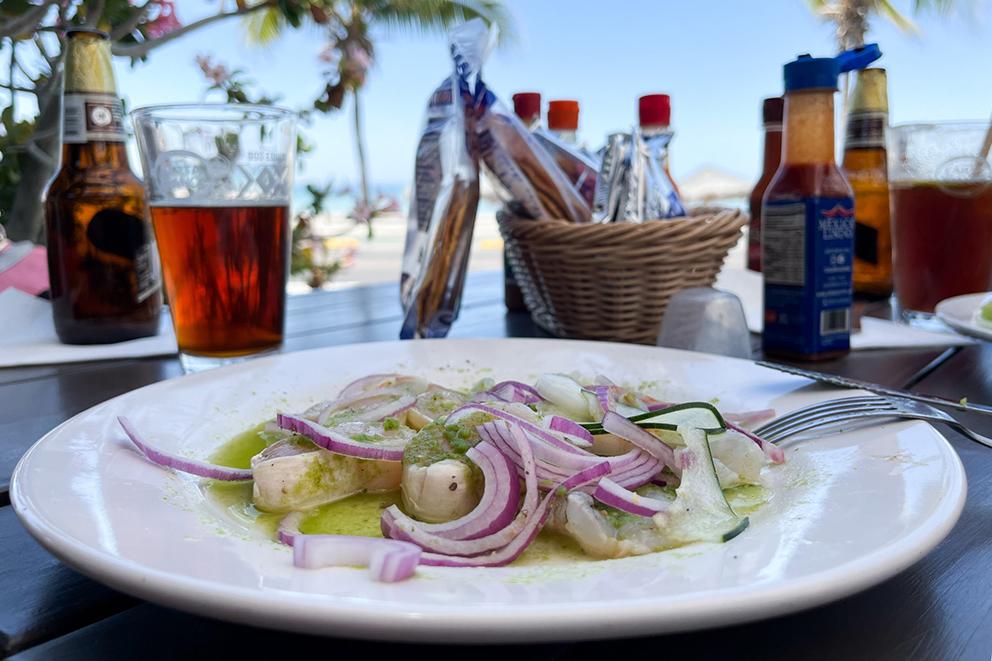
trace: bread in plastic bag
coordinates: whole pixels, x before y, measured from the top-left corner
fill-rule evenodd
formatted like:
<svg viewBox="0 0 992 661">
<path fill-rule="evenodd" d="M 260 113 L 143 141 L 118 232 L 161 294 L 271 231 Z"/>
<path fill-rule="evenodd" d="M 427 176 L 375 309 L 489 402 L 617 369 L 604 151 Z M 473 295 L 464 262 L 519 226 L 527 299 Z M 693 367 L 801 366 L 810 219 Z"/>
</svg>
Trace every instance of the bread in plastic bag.
<svg viewBox="0 0 992 661">
<path fill-rule="evenodd" d="M 402 339 L 446 336 L 458 314 L 467 268 L 473 230 L 479 199 L 479 171 L 475 140 L 473 89 L 483 60 L 492 46 L 495 36 L 482 21 L 474 20 L 457 27 L 451 32 L 450 43 L 454 72 L 433 93 L 428 104 L 425 124 L 416 152 L 413 194 L 411 199 L 400 286 L 404 317 L 400 335 Z"/>
</svg>

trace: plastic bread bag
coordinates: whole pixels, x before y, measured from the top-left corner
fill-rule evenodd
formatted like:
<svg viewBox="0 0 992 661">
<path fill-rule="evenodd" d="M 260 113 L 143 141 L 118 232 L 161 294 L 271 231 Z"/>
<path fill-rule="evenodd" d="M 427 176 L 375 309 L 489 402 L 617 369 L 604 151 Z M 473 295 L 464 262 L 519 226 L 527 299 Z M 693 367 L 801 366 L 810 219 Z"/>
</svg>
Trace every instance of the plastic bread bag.
<svg viewBox="0 0 992 661">
<path fill-rule="evenodd" d="M 555 162 L 568 178 L 588 206 L 592 208 L 594 204 L 598 172 L 601 166 L 600 159 L 582 149 L 563 141 L 546 129 L 540 128 L 534 129 L 533 134 L 541 145 L 550 153 Z"/>
<path fill-rule="evenodd" d="M 558 218 L 578 223 L 591 222 L 591 209 L 550 155 L 511 110 L 507 108 L 479 78 L 476 90 L 476 126 L 479 155 L 493 179 L 505 189 L 504 199 L 512 200 L 509 205 L 514 213 L 531 218 Z"/>
<path fill-rule="evenodd" d="M 645 219 L 662 219 L 682 216 L 686 215 L 677 186 L 671 177 L 667 168 L 668 146 L 673 136 L 671 131 L 648 136 L 641 135 L 647 157 L 645 174 L 647 182 L 646 188 Z"/>
<path fill-rule="evenodd" d="M 629 165 L 629 154 L 631 137 L 628 133 L 618 132 L 609 135 L 600 155 L 600 169 L 597 175 L 593 208 L 595 222 L 613 222 L 617 220 L 621 206 L 624 190 L 623 183 L 626 177 L 626 171 Z"/>
<path fill-rule="evenodd" d="M 428 104 L 425 124 L 416 152 L 413 193 L 411 199 L 400 286 L 404 317 L 400 335 L 401 339 L 445 337 L 458 314 L 467 267 L 479 197 L 478 161 L 474 142 L 473 91 L 481 64 L 492 45 L 494 37 L 482 21 L 470 21 L 454 29 L 450 36 L 450 48 L 453 62 L 453 74 L 440 85 L 431 96 Z"/>
</svg>

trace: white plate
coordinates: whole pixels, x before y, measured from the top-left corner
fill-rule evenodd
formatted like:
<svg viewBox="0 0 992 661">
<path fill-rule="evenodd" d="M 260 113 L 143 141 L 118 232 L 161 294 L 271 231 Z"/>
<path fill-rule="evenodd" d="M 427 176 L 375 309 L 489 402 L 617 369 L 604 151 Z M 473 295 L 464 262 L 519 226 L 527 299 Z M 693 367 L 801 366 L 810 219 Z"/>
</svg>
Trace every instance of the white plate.
<svg viewBox="0 0 992 661">
<path fill-rule="evenodd" d="M 988 327 L 977 324 L 974 320 L 974 314 L 979 307 L 982 301 L 989 293 L 985 292 L 958 296 L 946 299 L 937 304 L 935 308 L 935 313 L 938 318 L 954 329 L 966 335 L 992 341 L 992 327 Z"/>
<path fill-rule="evenodd" d="M 396 342 L 346 346 L 273 357 L 151 385 L 96 406 L 51 431 L 26 454 L 15 471 L 11 493 L 14 507 L 28 529 L 50 551 L 80 571 L 123 591 L 176 608 L 257 625 L 312 633 L 413 641 L 529 641 L 598 638 L 680 631 L 747 621 L 803 609 L 848 595 L 888 578 L 921 558 L 951 530 L 963 506 L 967 486 L 961 462 L 941 435 L 924 423 L 895 423 L 804 442 L 788 450 L 789 463 L 770 471 L 777 490 L 773 501 L 751 516 L 751 527 L 729 543 L 702 545 L 622 560 L 492 569 L 420 568 L 411 581 L 378 585 L 361 569 L 295 570 L 290 551 L 242 526 L 204 498 L 197 480 L 150 465 L 129 448 L 113 419 L 122 412 L 160 445 L 203 458 L 228 437 L 283 410 L 295 411 L 335 393 L 337 387 L 363 374 L 392 371 L 418 374 L 452 386 L 465 385 L 481 377 L 531 379 L 543 371 L 575 371 L 590 377 L 600 373 L 627 383 L 655 382 L 652 390 L 669 400 L 716 397 L 726 410 L 772 407 L 782 411 L 839 394 L 745 361 L 632 345 L 521 339 Z"/>
</svg>

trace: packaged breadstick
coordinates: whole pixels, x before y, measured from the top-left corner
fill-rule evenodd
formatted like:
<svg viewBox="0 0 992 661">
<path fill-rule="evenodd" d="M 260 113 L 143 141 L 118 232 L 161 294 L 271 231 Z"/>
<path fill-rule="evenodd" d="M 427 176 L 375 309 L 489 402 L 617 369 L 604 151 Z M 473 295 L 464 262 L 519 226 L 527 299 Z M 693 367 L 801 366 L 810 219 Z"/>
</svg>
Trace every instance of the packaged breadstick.
<svg viewBox="0 0 992 661">
<path fill-rule="evenodd" d="M 512 111 L 508 108 L 479 80 L 475 95 L 476 101 L 476 128 L 480 158 L 494 178 L 506 191 L 512 209 L 516 213 L 534 218 L 558 218 L 580 223 L 591 222 L 591 208 L 550 154 Z"/>
<path fill-rule="evenodd" d="M 478 160 L 476 151 L 473 94 L 481 64 L 490 49 L 494 37 L 481 21 L 471 21 L 453 29 L 450 40 L 453 74 L 436 89 L 429 100 L 425 124 L 416 153 L 413 193 L 411 200 L 400 287 L 405 316 L 400 335 L 403 339 L 427 337 L 445 337 L 458 314 L 479 198 Z"/>
<path fill-rule="evenodd" d="M 550 153 L 555 162 L 566 175 L 587 205 L 591 208 L 594 203 L 597 184 L 597 176 L 601 166 L 599 158 L 574 145 L 570 144 L 559 138 L 546 129 L 540 127 L 533 130 L 533 134 L 541 145 Z"/>
</svg>

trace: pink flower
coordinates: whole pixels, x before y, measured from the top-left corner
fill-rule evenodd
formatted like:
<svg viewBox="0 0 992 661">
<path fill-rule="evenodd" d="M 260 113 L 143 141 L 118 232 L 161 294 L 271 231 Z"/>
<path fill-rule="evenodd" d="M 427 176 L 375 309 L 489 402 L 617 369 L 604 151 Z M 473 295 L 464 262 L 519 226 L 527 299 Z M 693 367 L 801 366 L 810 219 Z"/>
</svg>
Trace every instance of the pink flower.
<svg viewBox="0 0 992 661">
<path fill-rule="evenodd" d="M 158 9 L 152 18 L 144 24 L 144 32 L 149 39 L 157 39 L 183 26 L 176 15 L 174 0 L 149 0 L 155 2 Z"/>
</svg>

